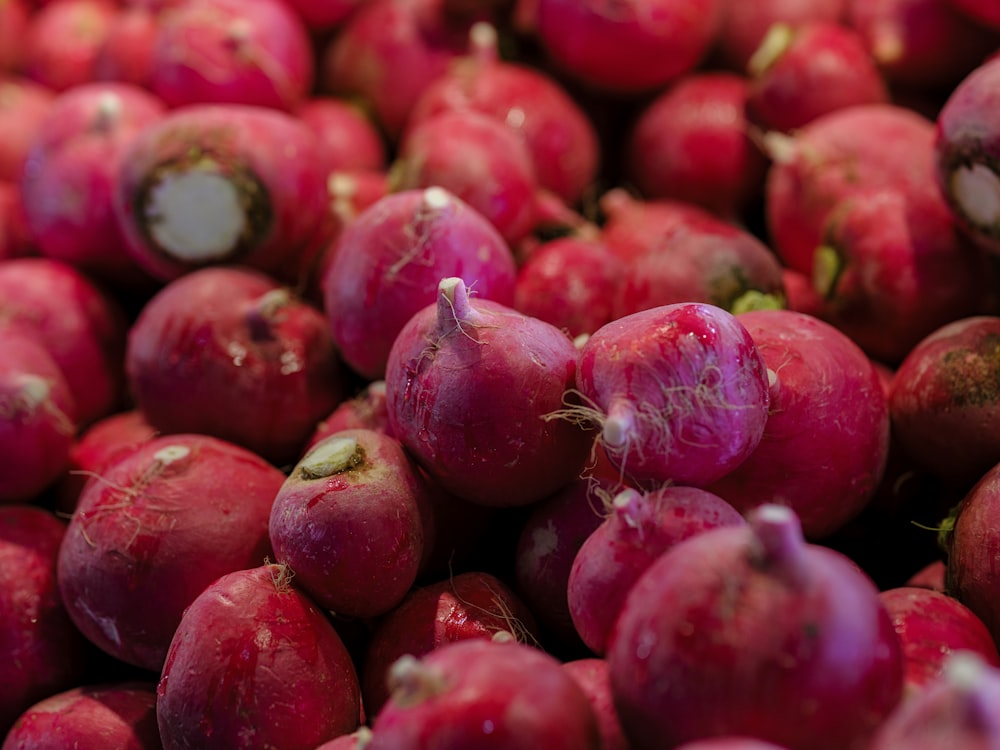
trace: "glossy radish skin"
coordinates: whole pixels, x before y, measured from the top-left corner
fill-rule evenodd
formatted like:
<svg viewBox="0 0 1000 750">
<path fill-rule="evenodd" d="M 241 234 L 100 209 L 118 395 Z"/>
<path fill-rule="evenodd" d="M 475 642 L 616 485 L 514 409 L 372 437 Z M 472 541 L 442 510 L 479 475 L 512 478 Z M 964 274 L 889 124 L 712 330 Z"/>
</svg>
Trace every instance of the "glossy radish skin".
<svg viewBox="0 0 1000 750">
<path fill-rule="evenodd" d="M 360 719 L 360 693 L 356 672 L 345 645 L 323 611 L 290 583 L 293 575 L 286 566 L 267 564 L 226 574 L 207 587 L 188 607 L 172 640 L 157 688 L 157 720 L 164 750 L 226 748 L 248 743 L 258 747 L 278 746 L 292 750 L 310 750 L 336 737 L 357 730 Z"/>
<path fill-rule="evenodd" d="M 20 178 L 24 163 L 32 142 L 56 95 L 54 90 L 21 75 L 0 72 L 0 180 L 16 183 Z"/>
<path fill-rule="evenodd" d="M 59 588 L 72 620 L 88 639 L 120 661 L 158 672 L 183 611 L 208 584 L 227 572 L 261 564 L 265 557 L 273 555 L 267 531 L 271 505 L 285 478 L 281 472 L 252 453 L 233 444 L 202 435 L 187 434 L 157 437 L 116 458 L 102 473 L 102 480 L 88 484 L 81 496 L 60 550 L 58 565 Z M 137 596 L 145 602 L 141 609 L 133 605 Z"/>
<path fill-rule="evenodd" d="M 740 465 L 760 443 L 768 413 L 769 393 L 767 366 L 748 332 L 733 315 L 720 308 L 702 303 L 676 303 L 638 312 L 613 321 L 592 334 L 582 348 L 576 384 L 587 405 L 582 411 L 600 424 L 600 441 L 613 465 L 634 482 L 655 486 L 664 482 L 700 486 L 717 480 Z"/>
<path fill-rule="evenodd" d="M 60 597 L 56 577 L 56 559 L 66 528 L 65 523 L 50 512 L 33 504 L 0 505 L 0 657 L 0 736 L 6 734 L 20 714 L 35 703 L 57 692 L 75 687 L 84 677 L 86 649 L 85 641 L 70 619 Z"/>
<path fill-rule="evenodd" d="M 601 746 L 597 722 L 587 696 L 555 658 L 535 648 L 518 643 L 475 640 L 446 645 L 418 660 L 410 655 L 395 661 L 389 672 L 390 699 L 375 718 L 369 750 L 415 750 L 432 746 L 441 750 L 460 750 L 471 746 L 488 750 L 542 750 L 596 750 Z"/>
<path fill-rule="evenodd" d="M 841 331 L 811 316 L 786 310 L 759 310 L 736 316 L 749 332 L 774 378 L 771 390 L 770 412 L 762 439 L 754 452 L 739 466 L 709 488 L 744 513 L 758 505 L 777 501 L 794 508 L 806 536 L 815 540 L 828 536 L 860 513 L 871 500 L 881 480 L 888 458 L 890 421 L 887 401 L 876 369 L 862 350 Z M 851 404 L 849 413 L 845 413 L 845 404 Z"/>
<path fill-rule="evenodd" d="M 670 485 L 648 493 L 627 489 L 617 494 L 613 499 L 608 517 L 583 543 L 575 556 L 567 581 L 567 599 L 572 620 L 581 638 L 596 655 L 604 655 L 609 634 L 630 588 L 645 570 L 663 553 L 685 539 L 713 528 L 744 525 L 743 516 L 732 506 L 716 495 L 698 488 Z"/>
<path fill-rule="evenodd" d="M 607 658 L 615 703 L 625 734 L 637 750 L 716 736 L 746 735 L 789 747 L 815 750 L 862 746 L 899 701 L 902 691 L 903 663 L 901 647 L 873 582 L 849 558 L 828 548 L 805 543 L 793 510 L 770 504 L 751 513 L 749 527 L 713 529 L 683 541 L 659 558 L 631 588 L 611 637 Z"/>
<path fill-rule="evenodd" d="M 597 719 L 601 737 L 601 750 L 628 750 L 628 744 L 625 738 L 614 707 L 607 662 L 601 658 L 585 658 L 563 662 L 563 667 L 577 682 L 589 699 Z"/>
<path fill-rule="evenodd" d="M 372 204 L 347 225 L 331 250 L 333 256 L 321 279 L 325 312 L 338 350 L 349 366 L 367 379 L 384 378 L 387 356 L 397 336 L 413 315 L 435 301 L 440 279 L 458 275 L 478 298 L 509 306 L 514 302 L 515 261 L 506 242 L 485 216 L 455 194 L 440 186 L 391 193 Z"/>
<path fill-rule="evenodd" d="M 494 302 L 472 298 L 460 277 L 441 282 L 437 300 L 413 316 L 397 337 L 389 354 L 385 378 L 390 429 L 437 482 L 462 499 L 488 506 L 524 506 L 544 498 L 577 476 L 583 468 L 593 444 L 593 433 L 576 421 L 555 417 L 564 404 L 564 394 L 575 382 L 579 352 L 566 334 L 551 325 Z M 517 394 L 511 392 L 511 383 L 518 383 Z"/>
<path fill-rule="evenodd" d="M 109 0 L 63 0 L 45 4 L 33 13 L 26 34 L 23 51 L 23 71 L 28 78 L 57 91 L 65 91 L 75 86 L 95 80 L 95 63 L 98 52 L 104 41 L 118 12 L 117 5 Z"/>
<path fill-rule="evenodd" d="M 272 278 L 251 269 L 236 266 L 204 268 L 167 284 L 144 305 L 129 332 L 125 366 L 134 400 L 152 426 L 165 433 L 198 432 L 238 443 L 278 465 L 297 460 L 315 425 L 347 396 L 347 373 L 337 353 L 322 311 L 302 300 Z"/>
</svg>

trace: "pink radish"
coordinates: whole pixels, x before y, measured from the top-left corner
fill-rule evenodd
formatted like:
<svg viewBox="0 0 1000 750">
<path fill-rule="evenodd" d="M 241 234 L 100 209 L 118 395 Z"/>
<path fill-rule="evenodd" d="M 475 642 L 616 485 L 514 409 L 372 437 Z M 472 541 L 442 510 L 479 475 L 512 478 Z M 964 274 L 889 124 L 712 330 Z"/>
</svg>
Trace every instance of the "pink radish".
<svg viewBox="0 0 1000 750">
<path fill-rule="evenodd" d="M 471 297 L 462 278 L 452 277 L 441 281 L 437 301 L 417 312 L 402 329 L 390 350 L 386 370 L 387 405 L 390 429 L 437 482 L 460 498 L 488 506 L 524 506 L 542 499 L 575 478 L 583 468 L 593 442 L 593 433 L 578 422 L 553 417 L 563 406 L 564 392 L 574 384 L 579 353 L 568 336 L 549 324 L 492 301 Z M 511 399 L 511 383 L 518 383 L 517 399 Z"/>
<path fill-rule="evenodd" d="M 324 307 L 334 341 L 346 363 L 366 379 L 384 378 L 388 353 L 399 332 L 415 313 L 434 302 L 440 279 L 459 275 L 479 297 L 509 306 L 514 302 L 515 262 L 507 244 L 487 218 L 462 199 L 440 186 L 390 193 L 367 208 L 342 230 L 322 279 Z"/>
<path fill-rule="evenodd" d="M 327 173 L 340 172 L 364 172 L 383 170 L 387 165 L 387 148 L 382 135 L 373 121 L 360 108 L 345 100 L 329 96 L 312 96 L 303 101 L 293 113 L 310 128 L 316 136 L 324 156 Z"/>
<path fill-rule="evenodd" d="M 157 721 L 164 750 L 248 746 L 308 750 L 336 737 L 357 730 L 360 719 L 360 692 L 355 670 L 345 646 L 323 611 L 291 584 L 294 575 L 286 566 L 267 564 L 223 575 L 205 588 L 185 611 L 171 642 L 157 690 Z"/>
<path fill-rule="evenodd" d="M 119 11 L 117 5 L 110 0 L 61 0 L 49 3 L 32 14 L 23 47 L 23 72 L 31 79 L 49 88 L 61 91 L 95 80 L 95 64 L 98 53 Z"/>
<path fill-rule="evenodd" d="M 155 45 L 158 32 L 159 15 L 152 2 L 140 2 L 124 6 L 112 19 L 102 42 L 96 53 L 94 63 L 94 80 L 99 81 L 118 81 L 148 88 L 154 63 Z"/>
<path fill-rule="evenodd" d="M 280 471 L 242 447 L 206 436 L 188 434 L 158 437 L 140 444 L 127 453 L 118 455 L 97 480 L 85 486 L 59 552 L 58 587 L 74 624 L 97 646 L 121 661 L 158 672 L 185 607 L 214 579 L 231 571 L 260 564 L 272 552 L 267 530 L 271 504 L 285 477 Z M 143 602 L 142 608 L 133 606 L 137 598 Z"/>
<path fill-rule="evenodd" d="M 315 424 L 330 412 L 347 394 L 347 373 L 334 346 L 323 312 L 296 297 L 291 291 L 260 272 L 240 267 L 212 267 L 193 272 L 166 285 L 144 305 L 129 332 L 126 365 L 129 385 L 136 403 L 151 425 L 162 432 L 197 432 L 236 442 L 278 464 L 296 461 Z"/>
<path fill-rule="evenodd" d="M 597 720 L 601 737 L 601 750 L 628 750 L 628 744 L 625 738 L 613 704 L 613 697 L 611 692 L 608 666 L 606 660 L 599 658 L 582 658 L 562 663 L 563 667 L 584 691 L 590 701 Z"/>
<path fill-rule="evenodd" d="M 56 95 L 54 90 L 22 76 L 0 73 L 0 180 L 16 183 L 20 179 L 23 166 L 32 142 Z"/>
<path fill-rule="evenodd" d="M 600 443 L 623 476 L 643 485 L 658 485 L 664 482 L 702 486 L 717 480 L 741 464 L 755 449 L 763 436 L 769 402 L 769 376 L 766 365 L 749 333 L 730 312 L 705 303 L 676 303 L 638 312 L 613 321 L 592 334 L 582 347 L 576 383 L 586 406 L 566 408 L 564 416 L 589 418 L 600 426 Z"/>
<path fill-rule="evenodd" d="M 607 658 L 616 708 L 626 736 L 637 750 L 651 749 L 714 736 L 745 735 L 801 750 L 840 749 L 862 745 L 897 704 L 902 692 L 902 650 L 874 583 L 846 556 L 804 540 L 794 510 L 769 504 L 750 513 L 750 527 L 712 529 L 683 541 L 661 556 L 632 586 L 611 636 Z"/>
</svg>

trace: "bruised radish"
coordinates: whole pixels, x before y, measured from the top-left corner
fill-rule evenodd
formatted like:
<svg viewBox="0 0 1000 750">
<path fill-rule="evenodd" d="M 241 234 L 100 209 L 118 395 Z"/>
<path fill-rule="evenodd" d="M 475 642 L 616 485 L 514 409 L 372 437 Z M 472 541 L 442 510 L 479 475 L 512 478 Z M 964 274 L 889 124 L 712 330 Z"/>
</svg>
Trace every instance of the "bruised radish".
<svg viewBox="0 0 1000 750">
<path fill-rule="evenodd" d="M 568 407 L 561 416 L 591 419 L 601 427 L 599 442 L 622 475 L 642 485 L 657 485 L 666 482 L 696 486 L 709 484 L 733 470 L 753 452 L 763 435 L 769 404 L 769 376 L 766 365 L 749 333 L 730 312 L 705 303 L 676 303 L 638 312 L 613 321 L 592 334 L 582 347 L 576 385 L 586 406 Z"/>
<path fill-rule="evenodd" d="M 441 281 L 437 300 L 414 315 L 398 335 L 389 353 L 385 379 L 390 429 L 434 479 L 458 497 L 487 506 L 524 506 L 542 499 L 575 478 L 583 468 L 593 441 L 593 433 L 579 422 L 552 417 L 563 407 L 564 392 L 574 385 L 579 352 L 567 335 L 549 324 L 492 301 L 472 298 L 461 278 L 453 277 Z"/>
<path fill-rule="evenodd" d="M 299 119 L 276 110 L 245 105 L 203 104 L 173 110 L 133 139 L 123 155 L 115 198 L 116 212 L 136 261 L 155 277 L 166 281 L 206 265 L 242 263 L 279 275 L 288 271 L 319 229 L 327 207 L 326 172 L 315 136 Z"/>
<path fill-rule="evenodd" d="M 230 571 L 258 565 L 272 552 L 268 534 L 268 519 L 272 503 L 285 478 L 280 471 L 247 450 L 208 436 L 187 434 L 157 437 L 116 458 L 102 473 L 101 478 L 85 486 L 59 552 L 58 585 L 72 620 L 88 639 L 119 660 L 153 671 L 159 671 L 174 631 L 184 610 L 211 581 Z M 143 602 L 142 608 L 133 606 L 137 598 Z"/>
<path fill-rule="evenodd" d="M 515 262 L 507 244 L 489 220 L 462 199 L 440 186 L 390 193 L 366 209 L 347 226 L 336 241 L 333 256 L 322 277 L 325 310 L 333 338 L 345 362 L 366 379 L 384 378 L 387 357 L 392 344 L 410 318 L 435 300 L 440 279 L 459 275 L 478 297 L 509 306 L 514 302 Z"/>
<path fill-rule="evenodd" d="M 796 750 L 820 750 L 862 746 L 898 702 L 902 692 L 902 650 L 874 584 L 849 558 L 826 547 L 805 543 L 794 510 L 769 504 L 751 512 L 749 527 L 711 529 L 675 545 L 646 570 L 629 592 L 610 640 L 607 658 L 616 708 L 626 736 L 637 750 L 657 748 L 714 736 L 741 735 L 755 737 Z"/>
<path fill-rule="evenodd" d="M 0 180 L 16 183 L 20 178 L 26 157 L 40 125 L 45 118 L 56 96 L 56 91 L 23 76 L 0 73 Z"/>
<path fill-rule="evenodd" d="M 103 682 L 93 685 L 75 687 L 45 697 L 24 712 L 3 741 L 2 750 L 61 750 L 70 747 L 80 750 L 104 748 L 127 748 L 131 750 L 160 750 L 161 746 L 156 719 L 156 698 L 155 683 L 137 680 L 125 682 Z"/>
<path fill-rule="evenodd" d="M 415 750 L 432 747 L 442 750 L 462 750 L 473 747 L 489 750 L 596 750 L 601 746 L 596 718 L 585 693 L 555 658 L 537 649 L 515 642 L 496 642 L 480 639 L 445 645 L 419 659 L 408 655 L 394 662 L 388 673 L 390 699 L 374 719 L 372 739 L 366 750 Z"/>
<path fill-rule="evenodd" d="M 296 461 L 317 422 L 332 411 L 347 394 L 347 374 L 334 346 L 323 314 L 273 279 L 257 271 L 239 267 L 214 267 L 192 272 L 166 285 L 144 305 L 129 333 L 126 360 L 128 380 L 137 405 L 153 427 L 165 433 L 198 432 L 241 444 L 277 465 Z"/>
<path fill-rule="evenodd" d="M 57 2 L 50 2 L 35 11 L 31 17 L 23 48 L 23 72 L 32 80 L 57 91 L 65 91 L 75 86 L 95 80 L 95 63 L 99 51 L 119 10 L 115 2 L 108 0 L 61 0 Z"/>
<path fill-rule="evenodd" d="M 315 133 L 323 154 L 327 172 L 361 172 L 382 170 L 387 166 L 387 150 L 382 135 L 373 121 L 358 107 L 344 100 L 329 96 L 313 96 L 302 102 L 293 113 Z"/>
<path fill-rule="evenodd" d="M 628 750 L 628 744 L 625 738 L 613 704 L 613 697 L 611 692 L 608 666 L 606 660 L 599 658 L 581 658 L 563 663 L 563 667 L 577 683 L 588 697 L 598 723 L 602 750 Z"/>
<path fill-rule="evenodd" d="M 157 690 L 157 720 L 164 750 L 230 748 L 244 746 L 310 750 L 327 741 L 357 729 L 360 721 L 360 692 L 354 667 L 342 640 L 322 610 L 290 584 L 294 574 L 284 565 L 268 564 L 225 574 L 206 587 L 185 611 L 170 645 Z"/>
</svg>

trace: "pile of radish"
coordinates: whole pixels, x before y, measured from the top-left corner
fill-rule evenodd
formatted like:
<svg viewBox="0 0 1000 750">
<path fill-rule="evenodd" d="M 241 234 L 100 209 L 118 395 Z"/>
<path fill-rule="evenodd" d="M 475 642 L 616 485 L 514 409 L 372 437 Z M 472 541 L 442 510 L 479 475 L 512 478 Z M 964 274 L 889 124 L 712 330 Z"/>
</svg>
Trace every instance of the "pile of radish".
<svg viewBox="0 0 1000 750">
<path fill-rule="evenodd" d="M 0 750 L 470 750 L 879 750 L 1000 746 L 1000 103 L 1000 14 L 992 0 L 10 0 L 0 0 Z"/>
</svg>

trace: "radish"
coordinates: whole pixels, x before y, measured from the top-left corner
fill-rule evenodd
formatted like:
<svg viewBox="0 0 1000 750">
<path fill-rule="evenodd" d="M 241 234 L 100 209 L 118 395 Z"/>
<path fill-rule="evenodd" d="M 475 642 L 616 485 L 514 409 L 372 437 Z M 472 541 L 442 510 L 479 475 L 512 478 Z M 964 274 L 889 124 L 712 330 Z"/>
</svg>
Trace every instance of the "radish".
<svg viewBox="0 0 1000 750">
<path fill-rule="evenodd" d="M 154 277 L 166 281 L 208 264 L 243 263 L 279 275 L 294 266 L 294 261 L 319 230 L 327 207 L 326 173 L 315 136 L 299 119 L 276 110 L 245 105 L 203 104 L 173 110 L 133 139 L 123 154 L 115 198 L 116 212 L 136 261 Z"/>
<path fill-rule="evenodd" d="M 73 266 L 52 259 L 28 257 L 0 262 L 0 325 L 9 326 L 32 337 L 44 346 L 62 371 L 76 406 L 76 423 L 83 427 L 115 411 L 123 398 L 125 378 L 123 363 L 128 321 L 119 299 Z"/>
<path fill-rule="evenodd" d="M 656 307 L 614 320 L 591 335 L 581 349 L 576 385 L 586 405 L 567 407 L 560 415 L 597 422 L 601 430 L 598 441 L 624 477 L 644 486 L 670 482 L 695 486 L 707 485 L 733 470 L 753 452 L 763 435 L 769 404 L 769 372 L 749 333 L 733 315 L 720 308 L 702 303 L 678 303 Z"/>
<path fill-rule="evenodd" d="M 629 591 L 609 642 L 607 657 L 615 705 L 626 736 L 637 750 L 662 747 L 714 736 L 747 735 L 798 750 L 862 746 L 899 701 L 902 691 L 903 652 L 874 583 L 848 558 L 825 547 L 806 543 L 793 509 L 768 504 L 749 513 L 749 526 L 708 530 L 677 544 L 650 566 Z"/>
<path fill-rule="evenodd" d="M 984 24 L 992 28 L 1000 29 L 1000 8 L 996 7 L 990 0 L 949 0 L 954 7 L 971 19 L 979 23 Z"/>
<path fill-rule="evenodd" d="M 241 447 L 203 435 L 186 434 L 156 437 L 115 458 L 97 480 L 85 486 L 61 547 L 58 562 L 58 587 L 73 621 L 88 639 L 117 659 L 153 671 L 159 671 L 182 612 L 208 584 L 227 572 L 261 564 L 272 551 L 268 535 L 268 518 L 273 500 L 285 478 L 277 468 Z M 143 601 L 143 608 L 134 607 L 135 600 Z"/>
<path fill-rule="evenodd" d="M 296 461 L 316 424 L 348 395 L 347 373 L 334 346 L 323 314 L 270 277 L 248 268 L 229 266 L 200 269 L 168 284 L 147 302 L 129 331 L 126 364 L 129 386 L 137 404 L 151 425 L 162 432 L 199 432 L 241 444 L 277 465 Z"/>
<path fill-rule="evenodd" d="M 123 82 L 147 88 L 152 76 L 154 61 L 154 49 L 158 33 L 159 15 L 152 2 L 140 2 L 123 6 L 111 20 L 105 36 L 95 55 L 94 66 L 94 80 L 99 81 L 112 81 Z"/>
<path fill-rule="evenodd" d="M 537 626 L 532 614 L 515 592 L 495 576 L 484 572 L 471 570 L 414 589 L 400 604 L 375 623 L 361 662 L 361 680 L 366 714 L 375 718 L 390 695 L 386 675 L 394 662 L 405 655 L 421 657 L 451 642 L 470 639 L 491 639 L 499 633 L 508 634 L 527 644 L 537 644 Z"/>
<path fill-rule="evenodd" d="M 172 639 L 157 690 L 156 715 L 164 750 L 252 747 L 280 747 L 286 750 L 310 750 L 336 737 L 357 730 L 360 719 L 360 693 L 355 670 L 345 645 L 321 609 L 292 585 L 293 574 L 285 565 L 267 564 L 222 575 L 197 596 L 186 610 Z"/>
<path fill-rule="evenodd" d="M 827 113 L 850 106 L 886 103 L 889 99 L 888 85 L 859 32 L 839 22 L 826 21 L 802 24 L 795 27 L 781 23 L 773 25 L 748 63 L 748 70 L 751 80 L 747 97 L 747 111 L 752 122 L 765 129 L 791 132 Z"/>
<path fill-rule="evenodd" d="M 728 219 L 736 219 L 744 215 L 759 197 L 767 163 L 758 146 L 752 141 L 745 112 L 751 84 L 746 76 L 718 70 L 688 73 L 652 99 L 641 111 L 628 132 L 626 147 L 626 175 L 647 199 L 668 199 L 694 203 Z"/>
<path fill-rule="evenodd" d="M 599 658 L 581 658 L 563 663 L 563 667 L 584 691 L 590 701 L 598 723 L 602 750 L 628 750 L 628 744 L 625 738 L 613 704 L 613 697 L 611 692 L 608 666 L 606 660 Z"/>
<path fill-rule="evenodd" d="M 571 0 L 537 0 L 535 10 L 536 33 L 543 49 L 557 66 L 589 86 L 621 95 L 636 95 L 664 86 L 696 68 L 707 55 L 717 36 L 721 23 L 723 6 L 721 0 L 654 0 L 618 2 L 609 10 L 603 2 Z"/>
<path fill-rule="evenodd" d="M 317 426 L 305 450 L 310 450 L 323 440 L 343 430 L 356 429 L 366 429 L 379 431 L 389 436 L 385 380 L 370 381 L 357 395 L 344 400 L 325 418 Z"/>
<path fill-rule="evenodd" d="M 137 680 L 120 682 L 103 682 L 93 685 L 75 687 L 45 697 L 24 712 L 3 741 L 2 750 L 60 750 L 70 747 L 80 750 L 98 750 L 110 748 L 127 748 L 131 750 L 160 750 L 161 746 L 156 720 L 156 700 L 155 683 Z"/>
<path fill-rule="evenodd" d="M 134 84 L 94 82 L 77 86 L 57 96 L 35 135 L 20 182 L 27 225 L 34 241 L 44 256 L 64 261 L 110 284 L 151 284 L 129 253 L 115 216 L 113 201 L 121 155 L 135 136 L 158 121 L 166 112 L 160 99 Z"/>
<path fill-rule="evenodd" d="M 148 87 L 172 107 L 200 103 L 235 103 L 292 111 L 309 95 L 315 76 L 315 63 L 310 39 L 303 21 L 287 3 L 280 0 L 190 0 L 159 12 L 149 71 Z"/>
<path fill-rule="evenodd" d="M 587 696 L 556 659 L 532 647 L 514 642 L 496 642 L 478 639 L 445 645 L 419 659 L 407 655 L 394 662 L 389 672 L 390 699 L 374 719 L 372 739 L 366 750 L 414 750 L 431 747 L 441 750 L 458 750 L 474 747 L 484 750 L 596 750 L 601 746 L 597 722 Z"/>
<path fill-rule="evenodd" d="M 340 172 L 358 172 L 379 171 L 387 166 L 387 148 L 382 135 L 373 121 L 357 106 L 347 101 L 330 96 L 312 96 L 303 101 L 293 113 L 310 128 L 318 139 L 326 164 L 327 173 Z"/>
<path fill-rule="evenodd" d="M 770 412 L 760 444 L 741 465 L 708 487 L 742 512 L 765 503 L 783 503 L 793 508 L 807 537 L 815 540 L 828 536 L 860 513 L 871 500 L 885 470 L 888 457 L 890 425 L 888 403 L 876 369 L 860 348 L 838 329 L 811 316 L 786 310 L 759 310 L 736 316 L 749 333 L 773 377 Z"/>
<path fill-rule="evenodd" d="M 27 227 L 22 196 L 20 189 L 15 183 L 0 180 L 0 262 L 14 258 L 28 257 L 38 254 Z"/>
<path fill-rule="evenodd" d="M 24 41 L 30 26 L 33 9 L 27 0 L 4 0 L 0 5 L 0 71 L 14 71 L 21 69 L 24 53 Z"/>
<path fill-rule="evenodd" d="M 447 490 L 468 501 L 489 506 L 524 506 L 542 499 L 579 475 L 593 444 L 593 432 L 577 421 L 553 418 L 562 407 L 564 394 L 574 384 L 579 353 L 568 336 L 549 324 L 492 301 L 472 299 L 462 278 L 452 277 L 441 281 L 437 301 L 418 311 L 402 329 L 389 352 L 385 378 L 390 429 L 431 476 Z M 511 399 L 511 384 L 517 384 L 517 398 Z"/>
<path fill-rule="evenodd" d="M 16 504 L 0 506 L 0 737 L 6 734 L 20 714 L 36 702 L 57 692 L 75 687 L 84 677 L 86 642 L 70 620 L 59 594 L 56 577 L 56 559 L 67 527 L 54 514 L 37 506 Z"/>
<path fill-rule="evenodd" d="M 65 91 L 75 86 L 95 80 L 95 64 L 98 53 L 119 11 L 117 4 L 109 0 L 61 0 L 47 3 L 32 14 L 24 42 L 22 63 L 24 74 L 34 81 L 57 91 Z"/>
<path fill-rule="evenodd" d="M 317 32 L 328 31 L 344 23 L 356 9 L 364 6 L 364 0 L 287 0 L 287 4 L 297 12 L 311 32 Z"/>
<path fill-rule="evenodd" d="M 782 268 L 783 285 L 785 292 L 785 308 L 798 312 L 811 315 L 818 318 L 822 317 L 825 304 L 824 299 L 816 289 L 811 276 L 787 267 Z"/>
<path fill-rule="evenodd" d="M 374 430 L 357 429 L 338 432 L 318 443 L 297 463 L 275 497 L 270 516 L 269 533 L 277 561 L 289 565 L 296 575 L 296 584 L 318 604 L 341 615 L 369 618 L 387 612 L 400 602 L 415 582 L 424 549 L 423 519 L 429 499 L 417 469 L 398 441 Z"/>
<path fill-rule="evenodd" d="M 946 564 L 944 560 L 939 559 L 929 562 L 918 570 L 903 583 L 907 586 L 925 588 L 942 593 L 947 593 L 945 581 L 946 577 Z"/>
<path fill-rule="evenodd" d="M 49 110 L 56 95 L 56 91 L 23 76 L 0 73 L 0 180 L 16 183 L 19 179 L 32 142 L 40 125 Z"/>
<path fill-rule="evenodd" d="M 723 499 L 707 491 L 691 487 L 672 485 L 647 493 L 628 488 L 616 494 L 610 504 L 607 518 L 590 534 L 577 551 L 568 577 L 566 593 L 570 615 L 578 634 L 594 654 L 604 656 L 608 638 L 628 591 L 641 574 L 662 554 L 681 541 L 712 528 L 744 525 L 743 516 Z"/>
<path fill-rule="evenodd" d="M 507 244 L 487 218 L 462 199 L 440 186 L 391 193 L 373 203 L 343 229 L 321 281 L 324 294 L 324 308 L 334 341 L 346 363 L 366 379 L 384 378 L 388 353 L 400 331 L 415 313 L 434 302 L 441 278 L 459 276 L 482 298 L 510 306 L 514 301 L 515 261 Z"/>
</svg>

